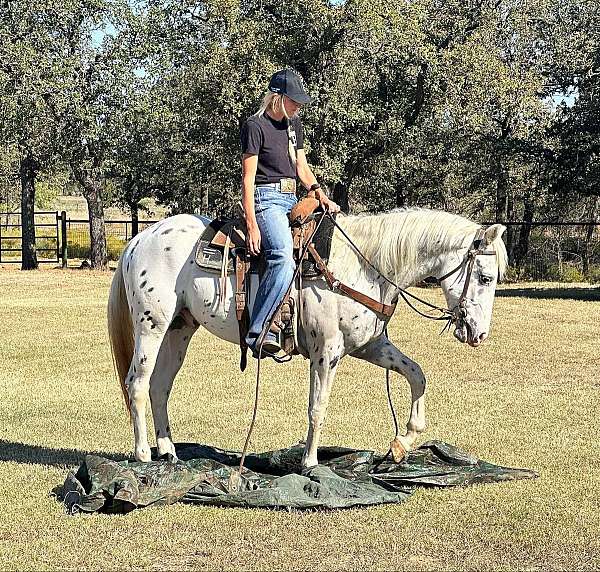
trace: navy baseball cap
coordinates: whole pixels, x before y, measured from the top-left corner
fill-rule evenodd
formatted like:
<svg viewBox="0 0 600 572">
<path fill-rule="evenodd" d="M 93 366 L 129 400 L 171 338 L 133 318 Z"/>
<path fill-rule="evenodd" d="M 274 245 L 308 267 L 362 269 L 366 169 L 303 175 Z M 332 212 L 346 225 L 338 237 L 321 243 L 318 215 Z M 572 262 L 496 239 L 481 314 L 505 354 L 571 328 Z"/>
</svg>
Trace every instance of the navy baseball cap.
<svg viewBox="0 0 600 572">
<path fill-rule="evenodd" d="M 294 70 L 288 69 L 277 71 L 271 78 L 269 84 L 269 89 L 271 92 L 285 95 L 297 103 L 302 104 L 306 104 L 310 103 L 314 100 L 307 94 L 303 85 L 302 78 Z"/>
</svg>

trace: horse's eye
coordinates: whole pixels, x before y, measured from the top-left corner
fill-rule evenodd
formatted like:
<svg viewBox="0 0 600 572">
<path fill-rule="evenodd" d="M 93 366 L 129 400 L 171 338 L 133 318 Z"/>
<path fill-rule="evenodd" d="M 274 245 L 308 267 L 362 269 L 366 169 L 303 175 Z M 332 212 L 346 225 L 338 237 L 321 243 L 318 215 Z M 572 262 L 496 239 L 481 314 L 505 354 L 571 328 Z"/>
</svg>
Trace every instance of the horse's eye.
<svg viewBox="0 0 600 572">
<path fill-rule="evenodd" d="M 491 276 L 485 275 L 480 275 L 479 278 L 479 282 L 483 285 L 489 285 L 492 283 L 493 279 Z"/>
</svg>

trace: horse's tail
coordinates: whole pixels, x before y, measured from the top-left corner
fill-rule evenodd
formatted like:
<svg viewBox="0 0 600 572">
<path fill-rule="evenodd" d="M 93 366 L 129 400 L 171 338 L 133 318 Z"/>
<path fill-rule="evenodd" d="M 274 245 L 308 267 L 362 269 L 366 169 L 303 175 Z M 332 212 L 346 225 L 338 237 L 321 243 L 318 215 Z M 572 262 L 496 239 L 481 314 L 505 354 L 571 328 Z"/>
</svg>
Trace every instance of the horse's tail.
<svg viewBox="0 0 600 572">
<path fill-rule="evenodd" d="M 108 329 L 114 366 L 118 376 L 127 409 L 131 416 L 131 411 L 126 382 L 126 378 L 132 359 L 134 351 L 134 345 L 133 326 L 127 300 L 124 280 L 122 270 L 122 255 L 112 280 L 108 302 L 107 315 Z"/>
</svg>

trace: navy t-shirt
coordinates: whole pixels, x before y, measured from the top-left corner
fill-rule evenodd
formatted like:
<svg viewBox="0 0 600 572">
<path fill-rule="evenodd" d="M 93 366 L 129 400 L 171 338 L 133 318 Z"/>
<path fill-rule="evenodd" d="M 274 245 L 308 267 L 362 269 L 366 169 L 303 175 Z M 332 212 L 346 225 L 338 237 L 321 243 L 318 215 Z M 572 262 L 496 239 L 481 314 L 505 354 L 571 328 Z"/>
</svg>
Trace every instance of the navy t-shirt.
<svg viewBox="0 0 600 572">
<path fill-rule="evenodd" d="M 243 154 L 258 155 L 258 161 L 255 184 L 273 183 L 278 182 L 283 178 L 296 178 L 297 174 L 296 168 L 289 154 L 288 122 L 285 118 L 281 121 L 274 120 L 266 113 L 261 116 L 251 116 L 243 125 L 241 131 L 241 146 Z M 291 138 L 296 150 L 303 149 L 303 130 L 301 120 L 295 116 L 291 121 L 292 129 Z"/>
</svg>

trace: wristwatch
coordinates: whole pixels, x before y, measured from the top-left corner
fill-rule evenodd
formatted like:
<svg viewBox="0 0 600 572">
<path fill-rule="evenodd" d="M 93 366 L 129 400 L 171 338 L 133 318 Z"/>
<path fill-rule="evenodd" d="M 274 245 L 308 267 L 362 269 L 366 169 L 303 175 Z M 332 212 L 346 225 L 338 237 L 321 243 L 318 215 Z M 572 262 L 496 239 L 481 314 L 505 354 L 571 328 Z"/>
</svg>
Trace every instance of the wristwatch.
<svg viewBox="0 0 600 572">
<path fill-rule="evenodd" d="M 312 184 L 309 190 L 310 191 L 315 192 L 313 191 L 319 190 L 321 189 L 321 185 L 319 183 L 316 183 Z"/>
</svg>

